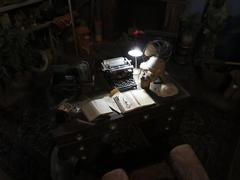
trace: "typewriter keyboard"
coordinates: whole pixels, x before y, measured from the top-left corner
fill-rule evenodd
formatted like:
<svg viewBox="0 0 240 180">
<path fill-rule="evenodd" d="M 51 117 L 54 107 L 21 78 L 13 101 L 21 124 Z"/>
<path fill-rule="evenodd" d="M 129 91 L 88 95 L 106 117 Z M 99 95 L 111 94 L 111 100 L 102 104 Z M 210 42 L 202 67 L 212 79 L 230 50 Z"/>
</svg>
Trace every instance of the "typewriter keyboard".
<svg viewBox="0 0 240 180">
<path fill-rule="evenodd" d="M 135 89 L 137 88 L 137 84 L 135 82 L 133 78 L 127 78 L 129 79 L 124 79 L 114 80 L 113 85 L 114 83 L 114 87 L 119 89 L 121 91 L 126 91 L 131 89 Z"/>
</svg>

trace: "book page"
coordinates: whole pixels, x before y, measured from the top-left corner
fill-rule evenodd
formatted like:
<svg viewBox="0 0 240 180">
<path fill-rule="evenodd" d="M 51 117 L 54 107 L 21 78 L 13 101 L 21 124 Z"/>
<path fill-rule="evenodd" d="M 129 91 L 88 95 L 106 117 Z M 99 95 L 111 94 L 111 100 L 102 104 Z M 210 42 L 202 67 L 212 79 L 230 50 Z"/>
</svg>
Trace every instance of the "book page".
<svg viewBox="0 0 240 180">
<path fill-rule="evenodd" d="M 97 99 L 92 101 L 92 103 L 99 113 L 100 115 L 107 114 L 113 112 L 105 101 L 104 98 L 102 99 Z"/>
<path fill-rule="evenodd" d="M 155 102 L 147 93 L 144 89 L 136 89 L 138 90 L 133 90 L 131 91 L 132 95 L 133 95 L 140 105 L 141 107 L 150 105 L 155 104 Z"/>
<path fill-rule="evenodd" d="M 109 107 L 119 113 L 121 113 L 121 111 L 116 103 L 113 99 L 113 98 L 109 96 L 105 96 L 104 99 L 106 103 L 107 103 Z"/>
<path fill-rule="evenodd" d="M 125 91 L 127 92 L 119 93 L 121 92 L 114 94 L 116 95 L 112 95 L 114 96 L 112 97 L 118 106 L 122 113 L 128 112 L 133 110 L 139 107 L 140 106 L 133 96 L 130 91 Z"/>
<path fill-rule="evenodd" d="M 93 121 L 95 119 L 99 116 L 99 112 L 96 110 L 91 101 L 87 103 L 83 105 L 82 105 L 81 109 L 82 111 L 89 121 Z"/>
<path fill-rule="evenodd" d="M 109 108 L 108 104 L 103 100 L 105 99 L 95 99 L 97 100 L 93 100 L 87 103 L 82 106 L 82 111 L 89 121 L 91 121 L 95 120 L 98 116 L 110 113 L 113 111 Z"/>
</svg>

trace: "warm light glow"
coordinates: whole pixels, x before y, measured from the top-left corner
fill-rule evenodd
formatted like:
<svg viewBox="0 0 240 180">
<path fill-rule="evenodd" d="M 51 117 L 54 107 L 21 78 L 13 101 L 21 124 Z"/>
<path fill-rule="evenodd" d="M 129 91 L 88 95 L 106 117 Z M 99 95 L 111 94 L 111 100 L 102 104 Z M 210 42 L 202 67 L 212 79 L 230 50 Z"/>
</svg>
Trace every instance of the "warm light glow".
<svg viewBox="0 0 240 180">
<path fill-rule="evenodd" d="M 136 48 L 131 50 L 127 53 L 131 56 L 134 57 L 139 57 L 143 55 L 143 53 L 140 49 Z"/>
</svg>

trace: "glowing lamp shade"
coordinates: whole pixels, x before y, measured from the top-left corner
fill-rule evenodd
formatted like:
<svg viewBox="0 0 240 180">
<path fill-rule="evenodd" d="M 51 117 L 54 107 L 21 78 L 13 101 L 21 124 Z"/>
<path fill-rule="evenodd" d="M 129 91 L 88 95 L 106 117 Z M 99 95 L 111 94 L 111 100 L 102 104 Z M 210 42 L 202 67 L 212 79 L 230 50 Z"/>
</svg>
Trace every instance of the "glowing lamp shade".
<svg viewBox="0 0 240 180">
<path fill-rule="evenodd" d="M 129 55 L 133 57 L 139 57 L 143 55 L 143 53 L 140 49 L 136 48 L 134 49 L 133 49 L 129 51 L 128 52 Z"/>
<path fill-rule="evenodd" d="M 135 48 L 129 51 L 128 52 L 129 55 L 135 58 L 135 67 L 133 71 L 133 74 L 139 74 L 140 72 L 138 68 L 137 67 L 137 57 L 139 57 L 143 55 L 143 53 L 139 48 Z"/>
</svg>

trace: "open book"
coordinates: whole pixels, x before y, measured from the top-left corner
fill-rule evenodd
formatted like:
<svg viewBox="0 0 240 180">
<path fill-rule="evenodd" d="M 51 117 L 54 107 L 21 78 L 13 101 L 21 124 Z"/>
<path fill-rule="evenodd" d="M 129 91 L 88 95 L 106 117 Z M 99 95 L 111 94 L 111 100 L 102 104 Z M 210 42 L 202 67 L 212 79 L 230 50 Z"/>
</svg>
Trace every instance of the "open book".
<svg viewBox="0 0 240 180">
<path fill-rule="evenodd" d="M 155 102 L 147 93 L 144 89 L 138 89 L 136 90 L 132 90 L 124 92 L 118 92 L 112 96 L 112 98 L 118 107 L 121 113 L 125 113 L 136 109 L 151 105 L 155 104 Z"/>
<path fill-rule="evenodd" d="M 109 113 L 113 112 L 112 109 L 118 112 L 119 113 L 126 113 L 134 110 L 139 108 L 155 104 L 155 102 L 147 93 L 144 89 L 138 89 L 136 90 L 131 90 L 124 92 L 118 92 L 116 93 L 112 96 L 107 96 L 101 99 L 99 99 L 93 100 L 82 106 L 82 111 L 88 119 L 90 121 L 91 121 L 95 120 L 98 116 L 103 115 L 109 114 Z"/>
<path fill-rule="evenodd" d="M 96 100 L 91 100 L 91 101 L 83 105 L 82 105 L 81 109 L 82 111 L 89 121 L 93 121 L 94 120 L 101 115 L 105 115 L 110 113 L 113 112 L 110 108 L 108 104 L 106 103 L 104 99 L 94 99 Z"/>
</svg>

